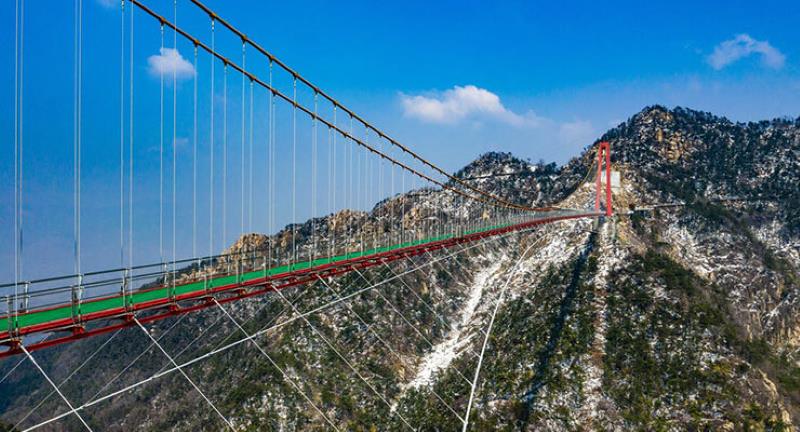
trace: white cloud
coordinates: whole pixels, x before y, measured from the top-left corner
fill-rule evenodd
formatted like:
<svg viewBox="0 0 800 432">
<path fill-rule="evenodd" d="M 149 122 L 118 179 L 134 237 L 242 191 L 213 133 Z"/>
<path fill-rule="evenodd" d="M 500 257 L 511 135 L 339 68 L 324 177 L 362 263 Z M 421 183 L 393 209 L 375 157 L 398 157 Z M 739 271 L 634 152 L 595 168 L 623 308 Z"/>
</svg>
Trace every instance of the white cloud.
<svg viewBox="0 0 800 432">
<path fill-rule="evenodd" d="M 148 69 L 151 75 L 159 78 L 162 73 L 166 81 L 170 81 L 174 72 L 176 79 L 180 80 L 190 78 L 195 75 L 195 70 L 193 65 L 184 58 L 181 55 L 176 49 L 170 48 L 161 48 L 159 55 L 153 55 L 148 58 Z"/>
<path fill-rule="evenodd" d="M 499 96 L 487 90 L 471 85 L 458 86 L 435 95 L 429 96 L 418 95 L 414 96 L 404 94 L 400 95 L 405 116 L 428 122 L 449 124 L 456 123 L 468 117 L 477 117 L 492 118 L 514 126 L 538 126 L 544 120 L 530 111 L 522 115 L 514 112 L 505 107 L 500 100 Z"/>
<path fill-rule="evenodd" d="M 782 68 L 785 62 L 785 55 L 766 41 L 762 41 L 756 40 L 747 34 L 739 34 L 732 39 L 724 41 L 715 47 L 713 53 L 707 57 L 707 61 L 714 69 L 719 70 L 741 59 L 754 54 L 760 55 L 762 64 L 767 67 L 774 69 L 778 69 Z"/>
</svg>

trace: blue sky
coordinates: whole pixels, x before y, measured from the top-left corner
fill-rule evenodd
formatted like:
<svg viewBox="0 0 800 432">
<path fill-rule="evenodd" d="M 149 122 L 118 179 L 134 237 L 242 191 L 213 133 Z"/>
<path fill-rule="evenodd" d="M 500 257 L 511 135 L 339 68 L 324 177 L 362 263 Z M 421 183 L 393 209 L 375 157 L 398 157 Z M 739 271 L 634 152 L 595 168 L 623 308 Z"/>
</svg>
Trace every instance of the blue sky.
<svg viewBox="0 0 800 432">
<path fill-rule="evenodd" d="M 208 0 L 207 4 L 296 70 L 394 137 L 452 171 L 488 150 L 510 151 L 522 157 L 564 163 L 608 129 L 649 105 L 686 106 L 744 121 L 800 115 L 800 52 L 797 28 L 798 2 L 627 2 L 486 2 L 468 1 L 344 2 L 322 1 L 281 2 Z M 72 271 L 73 1 L 26 0 L 24 76 L 25 207 L 25 273 L 29 278 Z M 101 268 L 119 261 L 118 195 L 120 24 L 119 2 L 112 0 L 84 0 L 83 201 L 84 261 L 89 268 Z M 135 44 L 137 184 L 135 237 L 137 262 L 157 260 L 159 83 L 157 70 L 178 67 L 176 141 L 179 157 L 178 172 L 187 173 L 190 146 L 192 77 L 196 74 L 201 95 L 210 95 L 208 57 L 200 54 L 198 71 L 193 70 L 191 45 L 179 40 L 177 53 L 161 52 L 157 23 L 137 11 Z M 7 138 L 0 160 L 1 245 L 13 244 L 14 2 L 8 0 L 0 10 L 0 100 L 0 133 Z M 300 220 L 344 206 L 364 207 L 391 191 L 387 188 L 359 201 L 302 200 L 293 218 Z M 242 82 L 233 73 L 229 79 L 232 159 L 237 164 Z M 208 43 L 209 20 L 184 0 L 178 1 L 179 24 Z M 252 205 L 256 221 L 249 229 L 272 231 L 293 219 L 284 205 L 271 226 L 265 222 L 266 204 L 255 199 Z M 226 238 L 214 230 L 216 251 L 240 232 L 240 211 L 232 210 L 227 216 Z M 216 46 L 237 62 L 242 58 L 237 39 L 219 32 Z M 210 97 L 200 98 L 200 146 L 208 144 Z M 192 231 L 180 223 L 176 231 L 179 258 L 191 255 Z M 266 98 L 255 95 L 255 136 L 265 134 Z M 0 280 L 11 280 L 13 245 L 0 251 Z M 181 220 L 186 220 L 188 184 L 181 180 L 176 194 Z M 278 146 L 286 150 L 290 115 L 284 108 Z M 208 201 L 204 193 L 198 203 L 199 221 L 207 233 Z M 172 1 L 143 0 L 171 19 Z M 172 123 L 165 122 L 167 164 L 171 162 Z M 234 171 L 227 193 L 238 198 L 241 177 Z M 250 52 L 248 62 L 263 77 L 266 63 Z M 221 67 L 216 66 L 214 106 L 220 105 Z M 288 167 L 280 166 L 278 187 L 286 196 Z M 171 119 L 171 82 L 166 84 L 167 118 Z M 311 129 L 301 125 L 299 140 L 308 143 Z M 206 234 L 197 243 L 203 254 L 211 247 Z M 310 188 L 309 177 L 298 178 L 300 191 Z M 278 87 L 289 92 L 292 84 L 284 76 Z M 299 164 L 310 164 L 308 152 L 300 151 Z M 260 161 L 266 150 L 256 144 L 255 157 Z M 216 136 L 220 140 L 220 113 L 217 107 Z M 172 47 L 172 33 L 166 33 L 166 48 Z"/>
<path fill-rule="evenodd" d="M 460 164 L 485 148 L 509 150 L 522 156 L 563 162 L 610 126 L 650 104 L 682 105 L 714 112 L 741 121 L 800 114 L 800 81 L 796 21 L 800 5 L 792 2 L 662 2 L 425 2 L 409 2 L 377 8 L 364 3 L 314 2 L 300 11 L 287 5 L 273 11 L 278 20 L 259 26 L 259 14 L 244 15 L 239 22 L 248 28 L 262 28 L 277 53 L 400 137 L 445 160 L 454 147 L 465 149 Z M 496 94 L 508 109 L 521 114 L 531 112 L 546 120 L 537 127 L 512 127 L 489 116 L 470 116 L 450 124 L 425 123 L 404 115 L 399 94 L 436 96 L 456 86 L 473 85 Z M 717 46 L 742 34 L 768 43 L 785 57 L 780 67 L 764 65 L 761 54 L 753 53 L 718 69 L 711 65 L 708 58 Z M 222 10 L 239 7 L 221 4 Z"/>
</svg>

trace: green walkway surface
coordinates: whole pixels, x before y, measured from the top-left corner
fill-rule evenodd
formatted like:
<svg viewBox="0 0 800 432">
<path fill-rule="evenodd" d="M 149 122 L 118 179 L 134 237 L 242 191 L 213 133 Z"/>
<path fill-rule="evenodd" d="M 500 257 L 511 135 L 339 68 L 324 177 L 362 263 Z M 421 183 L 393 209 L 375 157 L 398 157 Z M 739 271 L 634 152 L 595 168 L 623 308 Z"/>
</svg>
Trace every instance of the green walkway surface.
<svg viewBox="0 0 800 432">
<path fill-rule="evenodd" d="M 272 268 L 266 271 L 262 270 L 249 272 L 238 275 L 229 275 L 207 280 L 180 285 L 174 287 L 174 296 L 180 296 L 186 294 L 200 292 L 217 287 L 247 282 L 256 279 L 275 275 L 378 254 L 404 248 L 445 240 L 456 237 L 453 233 L 440 236 L 414 241 L 331 257 L 296 263 Z M 32 326 L 65 319 L 72 318 L 72 305 L 68 305 L 40 311 L 33 311 L 17 317 L 15 328 L 19 329 Z M 90 314 L 124 307 L 123 296 L 116 296 L 97 300 L 89 300 L 81 304 L 80 309 L 81 314 Z M 124 299 L 133 305 L 169 298 L 171 294 L 172 287 L 163 287 L 157 289 L 135 292 Z M 483 232 L 510 226 L 515 224 L 503 224 L 465 231 L 461 236 Z M 0 332 L 7 331 L 9 327 L 8 317 L 3 317 L 0 321 Z"/>
</svg>

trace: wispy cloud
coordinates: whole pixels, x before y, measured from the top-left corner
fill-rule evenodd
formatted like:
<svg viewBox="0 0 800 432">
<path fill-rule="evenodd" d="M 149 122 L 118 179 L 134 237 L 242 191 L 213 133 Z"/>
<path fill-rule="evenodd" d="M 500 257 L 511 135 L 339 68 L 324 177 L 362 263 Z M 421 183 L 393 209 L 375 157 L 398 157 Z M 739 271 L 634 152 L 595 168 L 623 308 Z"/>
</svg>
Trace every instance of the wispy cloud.
<svg viewBox="0 0 800 432">
<path fill-rule="evenodd" d="M 491 118 L 515 126 L 537 126 L 544 120 L 530 111 L 524 114 L 517 114 L 503 105 L 498 95 L 488 90 L 471 85 L 465 86 L 456 86 L 449 90 L 428 96 L 400 94 L 402 104 L 405 116 L 432 123 L 452 124 L 468 118 Z"/>
<path fill-rule="evenodd" d="M 760 55 L 762 64 L 766 67 L 774 69 L 779 69 L 783 67 L 785 62 L 785 55 L 767 41 L 756 40 L 747 34 L 739 34 L 732 39 L 724 41 L 715 47 L 713 53 L 707 57 L 708 63 L 716 70 L 720 70 L 737 61 L 755 54 Z"/>
<path fill-rule="evenodd" d="M 193 65 L 184 58 L 181 55 L 176 49 L 170 48 L 161 48 L 159 54 L 148 57 L 148 70 L 151 75 L 159 78 L 162 74 L 165 78 L 171 78 L 174 72 L 176 79 L 181 80 L 190 78 L 195 75 L 195 70 Z"/>
</svg>

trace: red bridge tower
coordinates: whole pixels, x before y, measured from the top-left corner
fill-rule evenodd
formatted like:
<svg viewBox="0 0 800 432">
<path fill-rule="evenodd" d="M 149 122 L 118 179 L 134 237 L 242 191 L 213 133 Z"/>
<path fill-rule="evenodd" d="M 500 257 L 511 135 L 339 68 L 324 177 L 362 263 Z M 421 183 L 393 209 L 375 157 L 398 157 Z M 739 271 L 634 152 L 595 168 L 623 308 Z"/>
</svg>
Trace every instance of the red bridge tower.
<svg viewBox="0 0 800 432">
<path fill-rule="evenodd" d="M 611 216 L 612 214 L 611 176 L 610 145 L 608 142 L 604 141 L 599 143 L 597 154 L 596 196 L 595 209 L 599 213 L 601 209 L 601 179 L 603 172 L 603 161 L 605 161 L 605 192 L 606 196 L 605 211 L 605 216 Z"/>
</svg>

